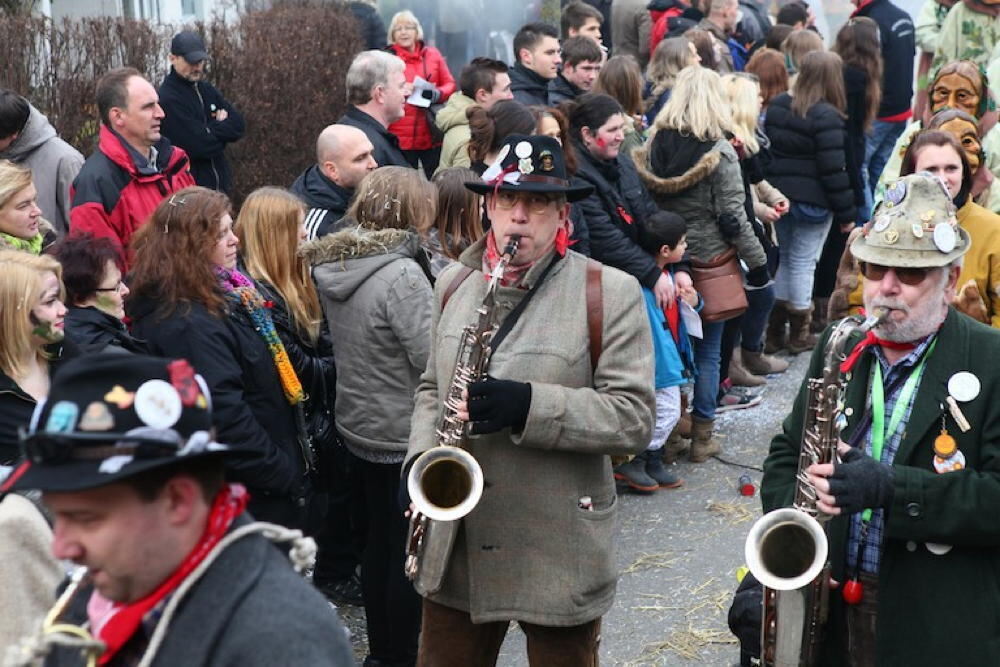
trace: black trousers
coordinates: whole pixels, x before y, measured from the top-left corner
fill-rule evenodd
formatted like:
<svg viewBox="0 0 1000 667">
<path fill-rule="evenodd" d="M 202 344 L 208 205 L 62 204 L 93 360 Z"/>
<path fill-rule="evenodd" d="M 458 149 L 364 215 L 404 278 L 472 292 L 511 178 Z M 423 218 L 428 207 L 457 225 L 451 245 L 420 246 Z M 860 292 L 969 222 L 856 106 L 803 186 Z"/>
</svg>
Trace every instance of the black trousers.
<svg viewBox="0 0 1000 667">
<path fill-rule="evenodd" d="M 351 506 L 355 526 L 364 532 L 364 547 L 361 556 L 363 597 L 366 614 L 370 657 L 380 662 L 393 665 L 414 665 L 416 658 L 421 619 L 421 599 L 404 573 L 405 545 L 408 523 L 400 508 L 398 499 L 401 465 L 372 463 L 351 455 Z"/>
<path fill-rule="evenodd" d="M 327 511 L 322 530 L 318 534 L 316 538 L 318 550 L 314 578 L 317 583 L 341 581 L 353 575 L 359 562 L 359 550 L 352 536 L 350 504 L 351 492 L 349 484 L 351 456 L 345 447 L 338 445 L 330 448 L 331 460 L 328 469 L 327 492 Z"/>
</svg>

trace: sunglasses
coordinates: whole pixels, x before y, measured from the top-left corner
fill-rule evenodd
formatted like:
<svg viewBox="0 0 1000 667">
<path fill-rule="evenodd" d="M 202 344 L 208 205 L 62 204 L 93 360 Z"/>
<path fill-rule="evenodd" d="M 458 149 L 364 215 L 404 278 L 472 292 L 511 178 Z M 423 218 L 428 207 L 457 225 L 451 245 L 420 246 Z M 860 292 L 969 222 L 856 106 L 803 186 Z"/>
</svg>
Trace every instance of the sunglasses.
<svg viewBox="0 0 1000 667">
<path fill-rule="evenodd" d="M 890 270 L 893 271 L 896 277 L 902 284 L 910 286 L 916 286 L 923 282 L 932 269 L 921 267 L 890 267 L 878 264 L 864 262 L 860 262 L 860 266 L 861 272 L 866 279 L 874 281 L 881 281 Z"/>
</svg>

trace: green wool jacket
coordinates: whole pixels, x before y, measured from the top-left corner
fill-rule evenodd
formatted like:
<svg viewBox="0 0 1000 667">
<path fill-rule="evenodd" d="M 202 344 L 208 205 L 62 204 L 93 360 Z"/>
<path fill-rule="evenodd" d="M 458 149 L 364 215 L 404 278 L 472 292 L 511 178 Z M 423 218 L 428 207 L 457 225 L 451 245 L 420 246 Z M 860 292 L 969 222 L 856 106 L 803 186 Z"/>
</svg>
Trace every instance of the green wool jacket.
<svg viewBox="0 0 1000 667">
<path fill-rule="evenodd" d="M 480 502 L 465 518 L 452 522 L 433 522 L 424 554 L 442 554 L 447 566 L 439 591 L 422 576 L 416 582 L 417 591 L 435 602 L 470 613 L 474 624 L 513 619 L 546 626 L 575 626 L 602 616 L 613 603 L 617 577 L 613 547 L 617 503 L 609 454 L 637 454 L 648 446 L 653 422 L 654 399 L 652 342 L 639 283 L 633 277 L 610 267 L 602 267 L 603 343 L 596 369 L 591 366 L 585 291 L 587 258 L 570 250 L 553 268 L 514 327 L 492 355 L 488 370 L 492 377 L 531 383 L 531 401 L 525 429 L 516 435 L 509 430 L 468 438 L 465 446 L 482 467 L 486 485 Z M 434 446 L 443 396 L 451 382 L 462 329 L 475 321 L 488 284 L 478 270 L 463 281 L 441 312 L 442 294 L 454 280 L 458 265 L 445 269 L 436 283 L 430 359 L 417 391 L 407 461 Z M 497 291 L 501 321 L 524 296 L 524 289 L 503 286 Z M 479 270 L 484 244 L 481 240 L 462 253 L 460 263 Z M 533 284 L 551 256 L 547 255 L 526 273 L 524 284 Z M 593 510 L 579 507 L 584 496 L 592 498 Z M 436 566 L 425 559 L 420 574 Z"/>
<path fill-rule="evenodd" d="M 1000 332 L 950 309 L 926 365 L 894 464 L 894 497 L 886 512 L 885 536 L 880 572 L 876 663 L 881 667 L 939 665 L 976 667 L 1000 664 L 1000 420 L 1000 368 L 993 361 L 1000 356 Z M 807 394 L 805 381 L 781 433 L 774 438 L 764 468 L 761 496 L 765 512 L 792 504 Z M 848 424 L 841 439 L 848 440 L 865 412 L 874 354 L 865 353 L 849 376 L 845 399 Z M 983 385 L 976 399 L 959 405 L 973 428 L 963 434 L 945 408 L 948 378 L 960 370 L 974 373 Z M 941 430 L 942 417 L 968 463 L 965 470 L 939 474 L 932 469 L 933 442 Z M 833 590 L 823 665 L 846 665 L 843 650 L 843 602 L 838 592 Z M 848 516 L 832 518 L 828 528 L 833 579 L 844 582 Z M 813 354 L 808 377 L 821 376 L 823 349 L 833 327 L 829 327 Z M 934 555 L 924 545 L 929 542 L 954 546 L 945 555 Z"/>
</svg>

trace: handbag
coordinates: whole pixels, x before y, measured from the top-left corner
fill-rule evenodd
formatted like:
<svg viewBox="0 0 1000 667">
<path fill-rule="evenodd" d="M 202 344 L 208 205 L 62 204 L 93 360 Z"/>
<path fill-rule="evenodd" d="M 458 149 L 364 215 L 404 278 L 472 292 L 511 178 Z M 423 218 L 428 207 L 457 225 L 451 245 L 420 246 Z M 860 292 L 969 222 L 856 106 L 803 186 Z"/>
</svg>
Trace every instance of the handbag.
<svg viewBox="0 0 1000 667">
<path fill-rule="evenodd" d="M 720 322 L 739 316 L 748 308 L 748 302 L 744 288 L 743 277 L 735 248 L 731 248 L 707 262 L 691 261 L 691 277 L 695 288 L 702 297 L 704 305 L 700 314 L 704 322 Z"/>
<path fill-rule="evenodd" d="M 442 142 L 445 134 L 436 124 L 436 117 L 438 113 L 446 105 L 439 103 L 433 103 L 425 111 L 426 120 L 428 125 L 429 131 L 433 144 L 438 144 Z"/>
</svg>

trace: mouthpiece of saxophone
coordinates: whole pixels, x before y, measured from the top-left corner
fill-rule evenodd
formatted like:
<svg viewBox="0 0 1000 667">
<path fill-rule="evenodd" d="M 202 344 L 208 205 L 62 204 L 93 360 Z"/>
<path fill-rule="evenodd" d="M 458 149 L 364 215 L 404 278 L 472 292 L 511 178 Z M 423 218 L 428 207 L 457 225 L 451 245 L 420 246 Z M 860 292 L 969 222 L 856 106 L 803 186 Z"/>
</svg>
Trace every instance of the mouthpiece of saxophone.
<svg viewBox="0 0 1000 667">
<path fill-rule="evenodd" d="M 881 307 L 877 307 L 871 310 L 873 311 L 866 317 L 860 328 L 862 331 L 866 332 L 874 328 L 886 319 L 890 311 L 890 308 Z"/>
</svg>

